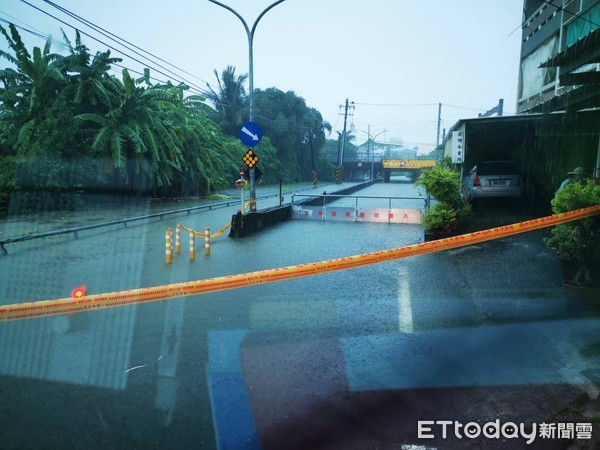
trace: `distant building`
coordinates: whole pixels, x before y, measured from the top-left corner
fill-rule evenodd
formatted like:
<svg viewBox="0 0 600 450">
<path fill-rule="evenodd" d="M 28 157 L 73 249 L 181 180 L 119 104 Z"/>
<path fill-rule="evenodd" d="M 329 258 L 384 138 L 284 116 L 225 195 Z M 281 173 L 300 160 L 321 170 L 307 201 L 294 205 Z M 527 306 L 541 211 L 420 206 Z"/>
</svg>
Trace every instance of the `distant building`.
<svg viewBox="0 0 600 450">
<path fill-rule="evenodd" d="M 527 113 L 565 111 L 575 111 L 600 106 L 600 0 L 524 0 L 522 38 L 517 105 L 517 113 Z"/>
<path fill-rule="evenodd" d="M 381 143 L 369 140 L 358 146 L 358 158 L 363 161 L 376 160 L 380 160 L 385 158 L 402 159 L 408 160 L 409 159 L 417 159 L 418 147 L 407 148 L 403 144 Z"/>
</svg>

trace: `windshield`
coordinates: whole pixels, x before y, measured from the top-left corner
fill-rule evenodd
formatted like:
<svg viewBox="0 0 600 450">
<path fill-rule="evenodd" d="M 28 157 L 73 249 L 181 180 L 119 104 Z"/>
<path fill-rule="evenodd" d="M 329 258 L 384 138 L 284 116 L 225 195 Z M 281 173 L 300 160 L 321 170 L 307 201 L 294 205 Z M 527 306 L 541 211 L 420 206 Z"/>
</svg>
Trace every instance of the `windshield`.
<svg viewBox="0 0 600 450">
<path fill-rule="evenodd" d="M 600 448 L 600 96 L 597 88 L 600 0 L 407 1 L 229 0 L 121 2 L 5 0 L 0 7 L 0 449 L 457 449 Z"/>
</svg>

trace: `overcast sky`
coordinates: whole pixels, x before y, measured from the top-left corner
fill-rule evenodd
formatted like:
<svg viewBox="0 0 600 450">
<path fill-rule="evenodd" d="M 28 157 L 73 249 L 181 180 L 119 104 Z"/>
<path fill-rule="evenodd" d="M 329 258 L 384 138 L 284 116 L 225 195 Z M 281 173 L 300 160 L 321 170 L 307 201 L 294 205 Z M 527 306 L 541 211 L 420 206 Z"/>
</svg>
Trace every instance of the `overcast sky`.
<svg viewBox="0 0 600 450">
<path fill-rule="evenodd" d="M 472 117 L 496 105 L 503 97 L 505 114 L 515 114 L 523 0 L 286 0 L 269 11 L 257 25 L 254 41 L 254 86 L 261 89 L 275 87 L 284 91 L 291 90 L 306 100 L 308 106 L 316 108 L 335 129 L 341 132 L 343 125 L 340 106 L 348 99 L 356 104 L 347 126 L 353 129 L 359 143 L 367 139 L 368 126 L 378 141 L 417 144 L 423 152 L 436 142 L 438 103 L 442 103 L 442 128 L 450 128 L 458 119 Z M 213 73 L 233 64 L 239 73 L 248 73 L 248 47 L 246 33 L 241 22 L 230 12 L 206 0 L 118 0 L 89 1 L 55 0 L 56 4 L 188 72 L 184 73 L 159 61 L 178 75 L 169 74 L 156 63 L 145 63 L 157 69 L 150 72 L 158 79 L 183 80 L 200 88 L 217 84 Z M 0 4 L 0 18 L 53 37 L 55 52 L 63 52 L 61 26 L 73 40 L 74 30 L 19 0 L 3 0 Z M 220 0 L 242 14 L 251 29 L 257 16 L 275 0 Z M 42 0 L 26 0 L 31 4 L 115 47 L 121 47 Z M 124 50 L 130 57 L 112 51 L 113 56 L 122 56 L 126 67 L 137 70 L 142 66 L 131 58 L 142 59 L 129 50 Z M 94 51 L 107 49 L 105 45 L 83 35 L 83 42 Z M 41 39 L 21 30 L 29 46 L 44 46 Z M 0 36 L 0 48 L 7 50 L 5 39 Z M 0 66 L 8 64 L 1 59 Z"/>
</svg>

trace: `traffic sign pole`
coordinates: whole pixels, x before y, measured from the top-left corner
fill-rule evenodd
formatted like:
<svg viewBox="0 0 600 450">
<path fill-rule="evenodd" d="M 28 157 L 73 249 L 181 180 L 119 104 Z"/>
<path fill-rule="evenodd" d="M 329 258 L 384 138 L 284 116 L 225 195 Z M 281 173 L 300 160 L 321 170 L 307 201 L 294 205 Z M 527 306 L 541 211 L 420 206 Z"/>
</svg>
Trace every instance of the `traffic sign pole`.
<svg viewBox="0 0 600 450">
<path fill-rule="evenodd" d="M 248 41 L 249 57 L 249 120 L 253 121 L 253 97 L 254 93 L 253 74 L 253 41 L 254 33 L 259 22 L 264 15 L 271 9 L 286 0 L 278 0 L 263 10 L 255 21 L 251 29 L 250 28 L 242 16 L 232 8 L 216 0 L 208 0 L 211 2 L 233 13 L 242 23 L 246 32 Z M 250 205 L 251 211 L 256 211 L 255 177 L 255 173 L 254 168 L 249 168 L 250 188 Z"/>
<path fill-rule="evenodd" d="M 250 121 L 243 124 L 240 130 L 239 137 L 242 143 L 248 147 L 253 148 L 259 143 L 262 138 L 262 131 L 257 123 Z M 250 212 L 256 212 L 256 203 L 255 182 L 256 178 L 254 166 L 258 159 L 258 158 L 250 165 L 245 159 L 244 162 L 249 166 L 250 196 Z M 251 148 L 245 157 L 252 154 Z"/>
</svg>

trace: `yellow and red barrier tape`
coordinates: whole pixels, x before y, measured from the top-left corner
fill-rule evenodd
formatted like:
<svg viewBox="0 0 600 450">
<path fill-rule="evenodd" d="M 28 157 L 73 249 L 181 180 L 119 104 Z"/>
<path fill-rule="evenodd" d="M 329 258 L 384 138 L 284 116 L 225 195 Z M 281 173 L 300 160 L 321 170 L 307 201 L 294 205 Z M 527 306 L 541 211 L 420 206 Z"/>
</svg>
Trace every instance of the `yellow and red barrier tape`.
<svg viewBox="0 0 600 450">
<path fill-rule="evenodd" d="M 215 233 L 208 236 L 212 239 L 218 237 L 222 234 L 231 226 L 231 222 L 229 222 L 221 229 Z M 179 225 L 179 227 L 189 232 L 194 233 L 194 235 L 203 238 L 207 237 L 206 233 L 202 233 L 186 227 L 182 225 Z"/>
<path fill-rule="evenodd" d="M 200 280 L 110 293 L 87 295 L 76 299 L 68 298 L 30 302 L 0 306 L 0 322 L 80 312 L 104 308 L 109 308 L 186 296 L 203 294 L 286 280 L 353 268 L 390 261 L 402 258 L 445 250 L 505 237 L 588 217 L 600 213 L 600 204 L 592 207 L 467 234 L 376 252 L 324 261 Z"/>
</svg>

